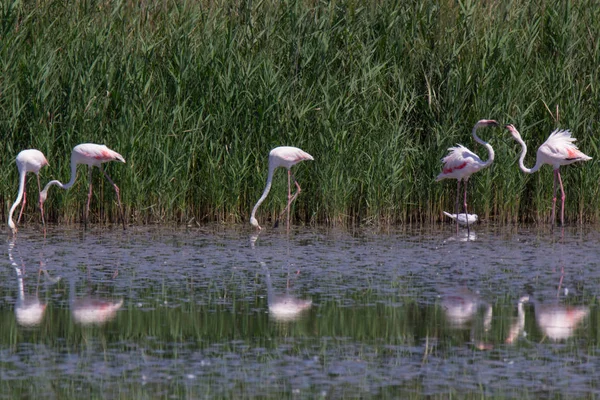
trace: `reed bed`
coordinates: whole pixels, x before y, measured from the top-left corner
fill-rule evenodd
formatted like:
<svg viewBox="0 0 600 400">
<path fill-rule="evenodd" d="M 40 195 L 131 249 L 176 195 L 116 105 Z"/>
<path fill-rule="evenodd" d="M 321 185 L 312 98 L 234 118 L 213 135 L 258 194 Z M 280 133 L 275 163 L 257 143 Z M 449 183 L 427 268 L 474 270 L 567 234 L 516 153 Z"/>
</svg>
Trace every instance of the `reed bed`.
<svg viewBox="0 0 600 400">
<path fill-rule="evenodd" d="M 600 10 L 594 1 L 566 2 L 551 0 L 497 2 L 465 1 L 196 1 L 86 1 L 68 2 L 50 0 L 33 2 L 3 2 L 0 6 L 0 129 L 3 134 L 0 191 L 5 215 L 17 192 L 17 174 L 14 158 L 21 149 L 38 148 L 51 162 L 41 173 L 43 183 L 51 179 L 68 180 L 70 150 L 83 142 L 103 143 L 122 154 L 128 163 L 107 165 L 107 171 L 120 186 L 128 223 L 247 222 L 251 208 L 265 188 L 268 150 L 279 145 L 296 145 L 316 158 L 293 168 L 303 190 L 293 209 L 295 222 L 338 224 L 387 224 L 438 221 L 454 204 L 456 181 L 434 182 L 447 148 L 460 142 L 487 159 L 486 150 L 471 139 L 470 129 L 480 118 L 494 118 L 502 124 L 514 122 L 531 148 L 525 164 L 533 165 L 535 149 L 558 127 L 571 129 L 581 150 L 595 159 L 564 170 L 563 179 L 567 194 L 566 219 L 572 222 L 598 222 L 598 158 Z M 517 169 L 518 146 L 503 128 L 483 129 L 479 135 L 494 146 L 497 158 L 490 168 L 471 177 L 469 209 L 486 219 L 501 222 L 543 222 L 549 219 L 552 193 L 552 174 L 550 166 L 529 177 Z M 80 220 L 87 194 L 86 175 L 81 169 L 78 183 L 68 192 L 53 187 L 46 205 L 48 220 L 65 223 Z M 96 170 L 91 215 L 96 222 L 117 221 L 118 211 L 112 188 Z M 259 210 L 259 221 L 271 220 L 284 208 L 287 180 L 279 170 L 271 195 Z M 29 218 L 38 218 L 32 195 L 26 212 Z"/>
</svg>

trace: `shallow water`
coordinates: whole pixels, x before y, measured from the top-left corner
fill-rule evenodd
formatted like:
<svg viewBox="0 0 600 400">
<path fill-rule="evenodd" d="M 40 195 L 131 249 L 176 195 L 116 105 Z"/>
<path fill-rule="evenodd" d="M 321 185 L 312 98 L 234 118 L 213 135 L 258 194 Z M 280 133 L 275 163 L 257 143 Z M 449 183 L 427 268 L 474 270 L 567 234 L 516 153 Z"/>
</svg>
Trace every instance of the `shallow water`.
<svg viewBox="0 0 600 400">
<path fill-rule="evenodd" d="M 600 395 L 600 364 L 597 296 L 600 280 L 600 235 L 590 227 L 565 229 L 563 234 L 536 227 L 495 228 L 479 224 L 468 242 L 463 228 L 457 237 L 450 225 L 387 231 L 346 231 L 309 228 L 263 231 L 259 236 L 246 227 L 209 226 L 197 229 L 154 227 L 119 230 L 48 227 L 46 238 L 32 226 L 22 228 L 15 240 L 7 234 L 2 256 L 5 261 L 0 288 L 0 398 L 26 397 L 43 398 L 174 398 L 257 397 L 338 398 L 448 396 L 546 397 L 555 394 L 592 397 Z"/>
</svg>

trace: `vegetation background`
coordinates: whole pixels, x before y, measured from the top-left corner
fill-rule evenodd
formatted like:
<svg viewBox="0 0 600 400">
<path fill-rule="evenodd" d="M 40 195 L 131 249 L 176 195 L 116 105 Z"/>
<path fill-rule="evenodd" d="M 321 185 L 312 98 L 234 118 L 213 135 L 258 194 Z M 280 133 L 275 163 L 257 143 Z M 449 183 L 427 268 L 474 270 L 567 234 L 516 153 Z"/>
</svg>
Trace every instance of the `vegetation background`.
<svg viewBox="0 0 600 400">
<path fill-rule="evenodd" d="M 122 154 L 128 163 L 107 165 L 107 171 L 120 186 L 128 223 L 245 222 L 266 181 L 268 151 L 279 145 L 296 145 L 316 158 L 293 168 L 303 190 L 294 207 L 295 222 L 337 224 L 385 224 L 439 221 L 454 204 L 456 181 L 434 182 L 447 148 L 459 142 L 487 159 L 487 152 L 470 138 L 471 127 L 482 117 L 515 124 L 531 148 L 525 163 L 533 166 L 535 150 L 556 127 L 571 129 L 581 150 L 595 159 L 563 170 L 568 221 L 597 222 L 600 174 L 598 145 L 600 50 L 600 7 L 592 0 L 436 1 L 80 1 L 38 0 L 0 2 L 0 175 L 0 199 L 4 220 L 17 191 L 17 171 L 14 158 L 21 149 L 39 148 L 51 163 L 41 171 L 43 184 L 51 179 L 68 180 L 70 150 L 79 142 L 103 143 Z M 540 222 L 549 219 L 552 193 L 552 175 L 550 166 L 529 177 L 517 169 L 520 148 L 503 128 L 481 130 L 479 135 L 497 150 L 493 166 L 473 176 L 470 183 L 470 210 L 489 220 Z M 82 169 L 77 185 L 68 192 L 53 187 L 46 206 L 49 221 L 78 222 L 85 203 L 87 183 Z M 117 221 L 118 213 L 113 190 L 96 170 L 91 215 L 96 222 Z M 259 210 L 258 219 L 263 222 L 278 214 L 285 204 L 286 179 L 280 170 L 269 198 Z M 27 208 L 28 218 L 38 218 L 33 190 Z"/>
</svg>

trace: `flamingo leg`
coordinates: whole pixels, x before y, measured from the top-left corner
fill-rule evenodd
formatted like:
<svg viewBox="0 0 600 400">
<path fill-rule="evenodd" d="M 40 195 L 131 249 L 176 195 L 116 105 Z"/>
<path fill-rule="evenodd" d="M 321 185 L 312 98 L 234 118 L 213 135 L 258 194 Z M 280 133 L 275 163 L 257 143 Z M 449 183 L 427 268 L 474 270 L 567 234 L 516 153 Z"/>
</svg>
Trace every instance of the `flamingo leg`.
<svg viewBox="0 0 600 400">
<path fill-rule="evenodd" d="M 565 227 L 564 226 L 564 207 L 566 196 L 564 190 L 562 181 L 559 170 L 557 168 L 556 172 L 561 192 L 561 198 L 562 202 L 561 209 L 561 226 Z"/>
<path fill-rule="evenodd" d="M 552 206 L 551 225 L 551 229 L 553 230 L 555 222 L 555 212 L 556 204 L 557 196 L 556 198 L 557 190 L 557 174 L 558 170 L 556 168 L 554 171 L 553 192 Z"/>
<path fill-rule="evenodd" d="M 292 199 L 291 192 L 291 170 L 288 169 L 288 203 L 286 208 L 287 210 L 287 229 L 289 232 L 290 224 L 290 207 Z"/>
<path fill-rule="evenodd" d="M 560 295 L 560 292 L 562 285 L 564 277 L 564 266 L 561 266 L 561 276 L 559 282 L 557 293 L 557 299 Z"/>
<path fill-rule="evenodd" d="M 292 176 L 292 180 L 293 178 L 296 187 L 296 191 L 294 195 L 292 197 L 290 201 L 290 205 L 295 201 L 299 194 L 300 194 L 301 190 L 299 183 L 298 183 L 293 175 Z"/>
<path fill-rule="evenodd" d="M 464 203 L 463 201 L 464 206 L 465 220 L 466 218 L 467 234 L 468 232 L 467 238 L 471 237 L 470 236 L 470 229 L 467 216 L 468 215 L 467 206 L 467 194 L 468 180 L 465 180 L 464 187 Z M 457 214 L 457 218 L 458 220 L 458 216 Z"/>
<path fill-rule="evenodd" d="M 17 222 L 17 226 L 20 222 L 20 221 L 26 202 L 26 187 L 23 193 L 23 199 L 22 204 L 19 215 Z"/>
<path fill-rule="evenodd" d="M 89 169 L 88 179 L 89 187 L 88 198 L 85 212 L 84 223 L 84 227 L 88 228 L 87 227 L 90 205 L 92 193 L 92 172 L 93 168 L 90 164 Z"/>
<path fill-rule="evenodd" d="M 457 188 L 455 206 L 455 214 L 457 217 L 457 219 L 454 221 L 456 225 L 456 233 L 458 236 L 459 228 L 458 219 L 459 208 L 460 188 L 460 179 L 457 179 Z"/>
<path fill-rule="evenodd" d="M 300 186 L 292 174 L 291 179 L 293 179 L 297 189 L 296 193 L 290 198 L 291 191 L 289 187 L 288 190 L 289 190 L 288 197 L 288 203 L 285 209 L 281 212 L 274 225 L 275 229 L 278 225 L 278 221 L 282 217 L 284 213 L 288 212 L 288 216 L 289 214 L 291 204 L 295 201 L 301 191 L 301 190 Z M 289 227 L 289 222 L 288 225 Z"/>
<path fill-rule="evenodd" d="M 45 226 L 44 212 L 43 205 L 43 204 L 40 200 L 40 209 L 41 215 L 42 225 Z M 41 187 L 39 175 L 37 175 L 37 179 L 38 187 L 39 192 L 41 193 Z"/>
<path fill-rule="evenodd" d="M 112 180 L 108 174 L 107 174 L 102 165 L 100 165 L 100 168 L 103 173 L 108 180 L 112 185 L 114 189 L 116 194 L 119 207 L 121 222 L 122 220 L 123 229 L 125 230 L 126 229 L 125 224 L 123 210 L 121 201 L 120 196 L 120 191 L 118 187 Z"/>
</svg>

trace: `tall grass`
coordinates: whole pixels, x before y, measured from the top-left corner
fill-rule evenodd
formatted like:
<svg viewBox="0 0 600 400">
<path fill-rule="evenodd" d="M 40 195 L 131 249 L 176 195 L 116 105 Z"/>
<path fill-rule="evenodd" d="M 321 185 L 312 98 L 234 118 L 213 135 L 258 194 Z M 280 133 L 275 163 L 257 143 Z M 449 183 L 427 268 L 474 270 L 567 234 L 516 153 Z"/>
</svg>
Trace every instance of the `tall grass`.
<svg viewBox="0 0 600 400">
<path fill-rule="evenodd" d="M 515 124 L 531 148 L 525 164 L 533 164 L 535 150 L 555 127 L 571 128 L 581 149 L 595 160 L 564 170 L 563 179 L 567 194 L 567 220 L 596 221 L 600 215 L 597 203 L 599 175 L 597 145 L 600 11 L 594 1 L 566 2 L 555 0 L 497 2 L 461 1 L 277 1 L 64 2 L 51 0 L 35 2 L 3 2 L 0 6 L 0 73 L 1 190 L 4 214 L 16 196 L 17 173 L 13 159 L 22 148 L 37 148 L 45 153 L 51 165 L 42 171 L 42 181 L 68 178 L 70 149 L 80 142 L 104 143 L 126 157 L 127 164 L 106 165 L 109 173 L 120 186 L 129 223 L 208 221 L 243 222 L 265 187 L 268 150 L 279 145 L 296 145 L 316 158 L 293 168 L 303 190 L 294 208 L 294 219 L 308 223 L 390 223 L 435 220 L 454 203 L 456 182 L 434 182 L 447 147 L 460 142 L 486 158 L 485 149 L 473 142 L 469 129 L 482 117 Z M 497 150 L 493 166 L 471 177 L 469 208 L 487 219 L 502 221 L 542 221 L 548 219 L 552 193 L 551 167 L 527 177 L 518 170 L 516 162 L 520 149 L 502 128 L 480 132 Z M 53 188 L 46 206 L 49 219 L 61 222 L 78 221 L 86 196 L 86 174 L 81 170 L 79 184 L 67 192 Z M 101 187 L 92 201 L 92 218 L 98 221 L 118 220 L 113 189 L 95 173 L 94 184 Z M 285 205 L 286 178 L 278 172 L 272 194 L 259 210 L 259 221 L 277 214 Z M 27 214 L 37 218 L 32 200 Z"/>
</svg>

